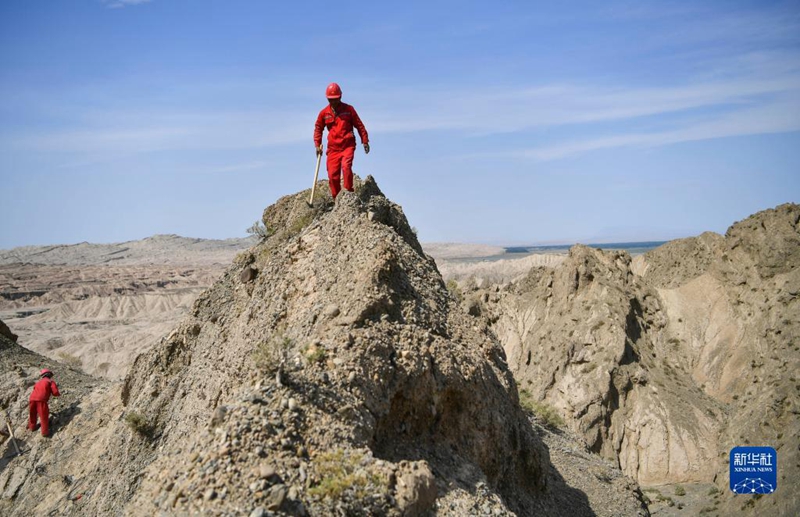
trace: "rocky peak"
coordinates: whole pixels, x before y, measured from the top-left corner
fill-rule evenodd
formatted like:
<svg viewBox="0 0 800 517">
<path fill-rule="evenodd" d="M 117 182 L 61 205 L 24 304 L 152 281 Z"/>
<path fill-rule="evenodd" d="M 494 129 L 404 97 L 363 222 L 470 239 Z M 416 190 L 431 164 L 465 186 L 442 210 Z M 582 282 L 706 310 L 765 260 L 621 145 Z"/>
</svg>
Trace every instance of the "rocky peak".
<svg viewBox="0 0 800 517">
<path fill-rule="evenodd" d="M 535 506 L 535 494 L 543 492 L 547 455 L 517 403 L 516 389 L 501 348 L 493 337 L 473 326 L 452 300 L 432 260 L 424 254 L 400 207 L 388 201 L 369 177 L 352 193 L 343 191 L 336 201 L 305 205 L 306 193 L 284 197 L 263 213 L 269 237 L 239 257 L 221 280 L 197 299 L 191 316 L 153 351 L 140 357 L 127 375 L 123 396 L 129 411 L 140 413 L 152 422 L 154 439 L 166 450 L 194 451 L 223 468 L 213 471 L 217 493 L 224 489 L 227 497 L 208 508 L 231 509 L 252 499 L 250 472 L 263 461 L 253 454 L 257 443 L 286 486 L 295 488 L 284 509 L 306 508 L 327 514 L 331 501 L 319 495 L 329 453 L 341 458 L 378 458 L 381 463 L 366 462 L 365 481 L 379 496 L 368 501 L 353 493 L 333 502 L 354 512 L 391 513 L 397 501 L 406 463 L 416 461 L 417 472 L 432 471 L 428 491 L 468 490 L 460 471 L 484 478 L 506 507 L 525 512 Z M 198 480 L 207 473 L 207 464 L 161 454 L 156 457 L 134 513 L 146 514 L 179 506 L 188 512 L 203 509 Z M 221 435 L 207 427 L 214 413 Z M 426 505 L 413 497 L 405 503 L 415 508 Z M 261 490 L 265 506 L 274 494 Z M 187 425 L 195 431 L 187 438 Z"/>
<path fill-rule="evenodd" d="M 800 204 L 788 203 L 775 208 L 762 211 L 732 225 L 726 233 L 725 260 L 739 270 L 753 267 L 763 279 L 771 278 L 777 274 L 787 273 L 798 268 L 800 264 L 800 255 L 796 252 L 800 247 Z"/>
<path fill-rule="evenodd" d="M 611 465 L 591 455 L 570 434 L 545 432 L 521 409 L 516 385 L 494 332 L 464 311 L 446 288 L 432 259 L 424 254 L 400 207 L 385 198 L 371 177 L 332 201 L 323 188 L 311 208 L 306 203 L 308 191 L 284 197 L 264 212 L 266 232 L 261 242 L 238 255 L 219 280 L 196 299 L 189 315 L 148 352 L 137 358 L 119 392 L 108 385 L 80 395 L 75 416 L 54 440 L 35 441 L 33 450 L 0 474 L 0 513 L 13 516 L 64 511 L 93 515 L 431 515 L 648 515 L 636 486 Z M 16 391 L 9 402 L 19 415 L 25 412 L 25 391 Z M 602 283 L 588 273 L 579 279 L 581 289 Z M 0 369 L 0 383 L 17 381 L 12 370 Z M 553 464 L 541 440 L 544 435 L 556 449 Z"/>
</svg>

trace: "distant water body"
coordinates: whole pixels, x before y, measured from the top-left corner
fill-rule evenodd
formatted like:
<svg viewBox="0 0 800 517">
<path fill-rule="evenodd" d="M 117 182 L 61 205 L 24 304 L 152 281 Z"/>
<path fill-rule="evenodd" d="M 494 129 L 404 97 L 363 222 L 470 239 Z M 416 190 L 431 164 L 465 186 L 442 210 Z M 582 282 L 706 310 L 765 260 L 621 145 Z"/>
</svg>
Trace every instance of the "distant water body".
<svg viewBox="0 0 800 517">
<path fill-rule="evenodd" d="M 644 242 L 603 243 L 599 244 L 586 244 L 590 247 L 606 250 L 621 250 L 626 251 L 633 256 L 645 253 L 664 244 L 669 241 L 648 241 Z M 567 244 L 565 245 L 533 246 L 525 246 L 505 247 L 505 258 L 513 258 L 509 255 L 517 256 L 541 253 L 566 253 L 574 244 Z"/>
</svg>

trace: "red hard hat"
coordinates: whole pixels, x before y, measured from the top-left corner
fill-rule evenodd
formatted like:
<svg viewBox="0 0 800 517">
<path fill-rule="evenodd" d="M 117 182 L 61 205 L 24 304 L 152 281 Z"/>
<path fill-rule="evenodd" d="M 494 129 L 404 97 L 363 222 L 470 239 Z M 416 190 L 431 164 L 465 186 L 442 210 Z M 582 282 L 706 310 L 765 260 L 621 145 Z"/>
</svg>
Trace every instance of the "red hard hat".
<svg viewBox="0 0 800 517">
<path fill-rule="evenodd" d="M 50 370 L 45 368 L 40 371 L 40 377 L 45 375 L 48 374 L 52 375 L 54 373 Z"/>
<path fill-rule="evenodd" d="M 340 99 L 342 95 L 341 87 L 336 83 L 332 83 L 327 86 L 326 91 L 326 97 L 329 99 Z"/>
</svg>

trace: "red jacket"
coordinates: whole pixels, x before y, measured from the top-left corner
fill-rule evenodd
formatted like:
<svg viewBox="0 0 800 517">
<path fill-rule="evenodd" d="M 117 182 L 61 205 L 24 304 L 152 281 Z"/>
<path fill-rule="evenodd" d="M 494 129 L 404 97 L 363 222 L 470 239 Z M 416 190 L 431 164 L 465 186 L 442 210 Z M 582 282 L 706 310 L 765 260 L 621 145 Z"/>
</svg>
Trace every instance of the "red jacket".
<svg viewBox="0 0 800 517">
<path fill-rule="evenodd" d="M 40 401 L 47 402 L 50 398 L 51 395 L 57 397 L 61 395 L 55 382 L 51 378 L 44 377 L 35 384 L 31 395 L 29 401 Z"/>
<path fill-rule="evenodd" d="M 364 125 L 353 107 L 342 102 L 335 114 L 330 105 L 324 108 L 319 114 L 315 124 L 314 139 L 315 146 L 319 147 L 322 143 L 322 135 L 324 127 L 328 129 L 328 151 L 340 151 L 349 147 L 355 147 L 356 143 L 353 131 L 354 126 L 358 131 L 362 144 L 368 143 L 368 135 Z"/>
</svg>

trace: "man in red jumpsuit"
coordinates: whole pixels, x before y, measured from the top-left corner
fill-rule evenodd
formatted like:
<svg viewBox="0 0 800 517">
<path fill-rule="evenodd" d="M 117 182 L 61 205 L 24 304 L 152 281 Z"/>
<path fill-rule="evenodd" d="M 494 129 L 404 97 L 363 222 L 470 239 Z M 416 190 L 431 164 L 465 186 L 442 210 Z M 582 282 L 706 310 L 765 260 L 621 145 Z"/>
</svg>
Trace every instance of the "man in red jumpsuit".
<svg viewBox="0 0 800 517">
<path fill-rule="evenodd" d="M 353 131 L 354 127 L 358 132 L 366 154 L 370 151 L 368 135 L 364 125 L 353 107 L 341 101 L 342 91 L 337 83 L 331 83 L 326 90 L 326 96 L 329 102 L 329 106 L 325 107 L 319 114 L 315 124 L 314 139 L 317 156 L 322 155 L 322 136 L 324 127 L 328 130 L 327 168 L 331 193 L 335 200 L 342 187 L 349 191 L 353 191 L 353 180 L 352 165 L 356 144 L 355 137 Z"/>
<path fill-rule="evenodd" d="M 29 399 L 29 418 L 28 429 L 32 431 L 36 431 L 37 420 L 37 416 L 41 423 L 41 430 L 42 436 L 49 437 L 49 411 L 48 402 L 51 395 L 57 397 L 61 395 L 56 384 L 52 379 L 53 375 L 52 371 L 43 368 L 40 373 L 41 378 L 34 386 L 33 391 Z"/>
</svg>

